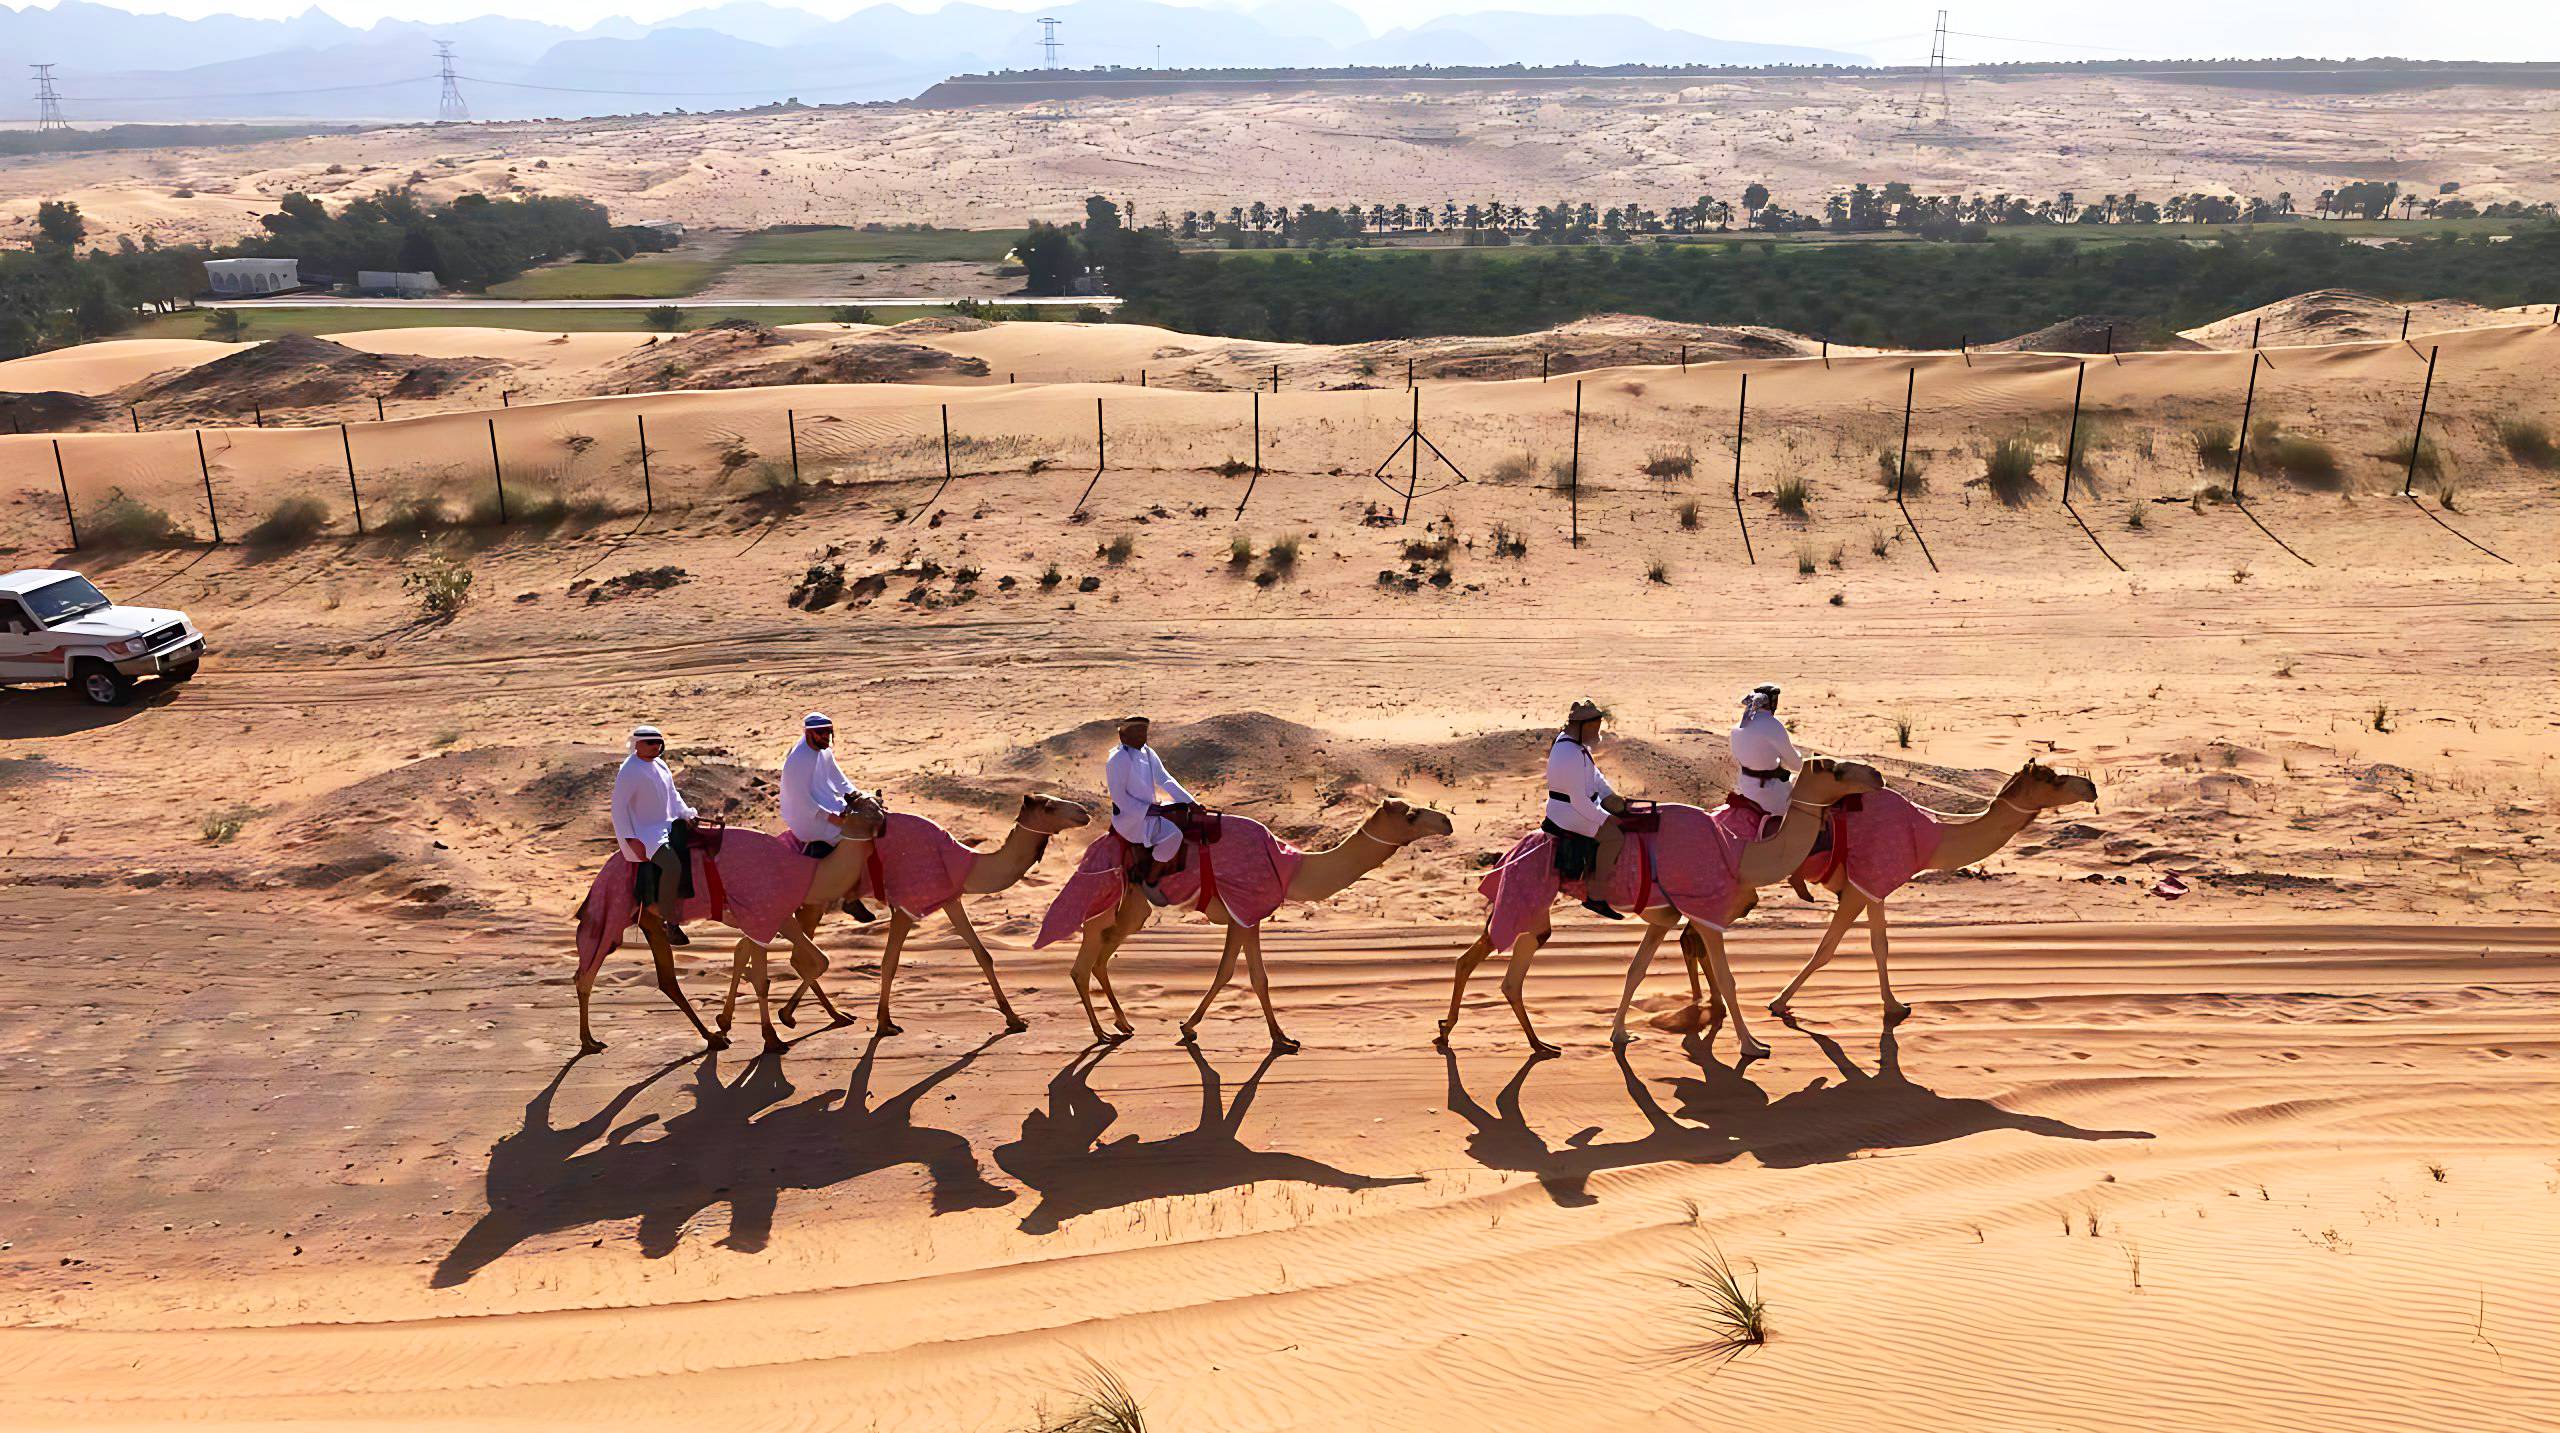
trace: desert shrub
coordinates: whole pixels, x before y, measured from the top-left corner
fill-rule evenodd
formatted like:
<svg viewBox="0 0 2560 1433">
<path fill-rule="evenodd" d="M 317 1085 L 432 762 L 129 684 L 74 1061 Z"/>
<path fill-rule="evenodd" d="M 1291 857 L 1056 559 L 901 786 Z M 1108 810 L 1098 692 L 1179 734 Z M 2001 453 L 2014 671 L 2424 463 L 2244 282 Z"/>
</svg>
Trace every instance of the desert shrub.
<svg viewBox="0 0 2560 1433">
<path fill-rule="evenodd" d="M 724 445 L 719 455 L 719 465 L 724 475 L 730 474 L 755 462 L 758 455 L 741 441 L 733 439 Z"/>
<path fill-rule="evenodd" d="M 1769 1336 L 1765 1302 L 1758 1289 L 1755 1270 L 1749 1281 L 1711 1244 L 1693 1257 L 1687 1273 L 1673 1276 L 1673 1282 L 1691 1296 L 1692 1305 L 1684 1311 L 1683 1325 L 1689 1332 L 1688 1340 L 1677 1352 L 1686 1360 L 1717 1364 L 1729 1362 L 1767 1343 Z"/>
<path fill-rule="evenodd" d="M 2560 466 L 2560 447 L 2556 447 L 2548 429 L 2539 422 L 2521 419 L 2501 420 L 2497 426 L 2498 439 L 2510 456 L 2522 463 L 2546 469 Z"/>
<path fill-rule="evenodd" d="M 245 804 L 234 803 L 205 813 L 200 819 L 199 830 L 201 840 L 207 844 L 219 845 L 226 844 L 236 837 L 249 819 L 258 814 L 256 809 Z"/>
<path fill-rule="evenodd" d="M 244 536 L 252 546 L 275 548 L 294 546 L 308 541 L 325 530 L 329 521 L 329 509 L 321 500 L 307 496 L 290 496 L 277 501 L 259 522 L 250 528 Z"/>
<path fill-rule="evenodd" d="M 1907 713 L 1899 713 L 1892 719 L 1895 742 L 1898 748 L 1907 749 L 1911 746 L 1912 739 L 1916 726 L 1915 718 Z"/>
<path fill-rule="evenodd" d="M 1904 459 L 1895 449 L 1880 449 L 1877 454 L 1878 477 L 1879 485 L 1888 493 L 1894 492 L 1896 485 L 1897 462 L 1901 463 L 1902 491 L 1905 496 L 1921 494 L 1927 490 L 1926 467 L 1917 457 Z"/>
<path fill-rule="evenodd" d="M 205 338 L 228 342 L 239 342 L 246 336 L 247 324 L 243 316 L 236 310 L 221 309 L 212 311 L 206 321 Z"/>
<path fill-rule="evenodd" d="M 397 500 L 383 514 L 377 526 L 383 531 L 425 532 L 453 525 L 453 518 L 443 499 L 433 494 L 420 494 Z"/>
<path fill-rule="evenodd" d="M 1231 455 L 1219 463 L 1211 470 L 1221 477 L 1231 479 L 1253 472 L 1253 465 Z"/>
<path fill-rule="evenodd" d="M 1044 590 L 1056 587 L 1063 579 L 1063 574 L 1057 564 L 1052 562 L 1045 567 L 1038 581 L 1038 585 Z"/>
<path fill-rule="evenodd" d="M 1800 576 L 1811 576 L 1817 571 L 1817 557 L 1811 546 L 1799 546 L 1796 550 L 1796 570 Z"/>
<path fill-rule="evenodd" d="M 1269 571 L 1284 573 L 1294 569 L 1300 557 L 1300 539 L 1294 534 L 1273 539 L 1267 546 L 1266 559 Z"/>
<path fill-rule="evenodd" d="M 643 311 L 643 322 L 651 328 L 670 332 L 680 327 L 684 320 L 683 311 L 676 305 L 657 305 Z"/>
<path fill-rule="evenodd" d="M 1650 562 L 1646 570 L 1646 578 L 1649 583 L 1657 585 L 1668 585 L 1668 563 L 1660 559 L 1656 559 Z"/>
<path fill-rule="evenodd" d="M 1577 466 L 1571 458 L 1558 458 L 1549 461 L 1547 471 L 1549 486 L 1555 491 L 1566 491 L 1578 485 Z"/>
<path fill-rule="evenodd" d="M 429 555 L 403 576 L 403 589 L 417 600 L 422 614 L 430 618 L 449 617 L 467 602 L 474 575 L 468 565 L 447 555 L 438 553 Z"/>
<path fill-rule="evenodd" d="M 1870 526 L 1868 537 L 1868 544 L 1872 555 L 1881 558 L 1888 556 L 1893 533 L 1881 524 Z"/>
<path fill-rule="evenodd" d="M 2414 440 L 2414 465 L 2412 465 L 2413 439 L 2402 439 L 2395 443 L 2385 454 L 2388 461 L 2404 472 L 2432 478 L 2440 476 L 2444 470 L 2441 451 L 2432 440 Z"/>
<path fill-rule="evenodd" d="M 1419 563 L 1441 561 L 1447 559 L 1456 546 L 1454 537 L 1444 535 L 1433 538 L 1407 541 L 1401 549 L 1401 558 L 1410 563 Z"/>
<path fill-rule="evenodd" d="M 2207 424 L 2191 429 L 2189 436 L 2192 449 L 2199 462 L 2209 465 L 2227 464 L 2232 461 L 2237 437 L 2236 428 L 2229 424 Z"/>
<path fill-rule="evenodd" d="M 1784 478 L 1776 486 L 1773 497 L 1774 505 L 1779 512 L 1790 517 L 1803 518 L 1806 514 L 1809 497 L 1809 486 L 1806 480 L 1799 476 Z"/>
<path fill-rule="evenodd" d="M 511 522 L 546 525 L 560 523 L 570 514 L 571 506 L 553 487 L 544 483 L 521 483 L 508 489 L 508 514 Z"/>
<path fill-rule="evenodd" d="M 2127 507 L 2126 524 L 2129 529 L 2140 530 L 2145 528 L 2147 520 L 2147 504 L 2136 500 Z"/>
<path fill-rule="evenodd" d="M 193 534 L 178 524 L 165 510 L 132 498 L 119 489 L 110 489 L 105 499 L 81 519 L 79 524 L 82 540 L 110 549 L 141 549 L 174 546 L 193 541 Z"/>
<path fill-rule="evenodd" d="M 1228 560 L 1229 567 L 1241 568 L 1251 564 L 1255 554 L 1251 538 L 1244 534 L 1237 534 L 1231 537 Z"/>
<path fill-rule="evenodd" d="M 1677 521 L 1683 530 L 1695 530 L 1699 524 L 1700 512 L 1698 502 L 1693 499 L 1682 502 L 1676 510 Z"/>
<path fill-rule="evenodd" d="M 2249 467 L 2259 474 L 2280 476 L 2292 482 L 2325 487 L 2337 486 L 2343 473 L 2333 450 L 2318 440 L 2286 433 L 2273 420 L 2254 424 L 2250 437 Z"/>
<path fill-rule="evenodd" d="M 1489 540 L 1493 556 L 1497 558 L 1524 558 L 1527 547 L 1525 536 L 1505 523 L 1497 521 L 1490 529 Z"/>
<path fill-rule="evenodd" d="M 748 479 L 750 490 L 757 493 L 778 494 L 793 492 L 801 487 L 803 480 L 787 461 L 766 460 L 756 464 Z"/>
<path fill-rule="evenodd" d="M 1686 447 L 1676 449 L 1662 448 L 1650 450 L 1641 468 L 1642 473 L 1658 482 L 1668 482 L 1690 478 L 1694 470 L 1695 460 L 1693 449 Z"/>
<path fill-rule="evenodd" d="M 2031 441 L 2020 435 L 2000 439 L 1986 459 L 1985 483 L 2004 506 L 2018 507 L 2035 488 L 2034 470 L 2035 448 Z"/>
<path fill-rule="evenodd" d="M 1498 460 L 1489 472 L 1490 481 L 1499 484 L 1517 485 L 1533 481 L 1540 470 L 1539 460 L 1526 449 Z"/>
<path fill-rule="evenodd" d="M 1121 533 L 1097 543 L 1096 556 L 1113 565 L 1124 564 L 1134 552 L 1135 542 L 1133 535 Z"/>
<path fill-rule="evenodd" d="M 872 310 L 859 304 L 836 306 L 830 310 L 830 321 L 846 324 L 870 324 L 873 320 Z"/>
</svg>

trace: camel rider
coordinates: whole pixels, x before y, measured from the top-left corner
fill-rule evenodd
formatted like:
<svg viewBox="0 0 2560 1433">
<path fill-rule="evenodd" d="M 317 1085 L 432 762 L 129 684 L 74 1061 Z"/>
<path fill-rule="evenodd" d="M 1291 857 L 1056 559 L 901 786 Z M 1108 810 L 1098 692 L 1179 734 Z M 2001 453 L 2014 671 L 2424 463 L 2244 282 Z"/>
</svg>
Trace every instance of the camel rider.
<svg viewBox="0 0 2560 1433">
<path fill-rule="evenodd" d="M 784 758 L 781 769 L 780 803 L 783 820 L 804 854 L 822 861 L 814 884 L 826 890 L 841 885 L 847 892 L 841 907 L 855 919 L 868 923 L 876 918 L 858 899 L 858 873 L 841 868 L 860 858 L 859 848 L 845 848 L 841 857 L 836 854 L 856 790 L 842 772 L 832 748 L 834 725 L 825 714 L 813 711 L 803 718 L 803 737 Z"/>
<path fill-rule="evenodd" d="M 1575 702 L 1551 746 L 1546 773 L 1547 801 L 1542 829 L 1554 840 L 1559 878 L 1584 878 L 1587 896 L 1585 907 L 1608 919 L 1625 919 L 1605 899 L 1624 837 L 1616 817 L 1626 805 L 1598 770 L 1593 752 L 1608 713 L 1587 699 Z"/>
<path fill-rule="evenodd" d="M 1749 800 L 1772 819 L 1782 819 L 1788 811 L 1794 779 L 1805 763 L 1777 712 L 1780 688 L 1773 684 L 1761 684 L 1743 697 L 1740 717 L 1730 736 L 1730 751 L 1738 769 L 1734 792 Z"/>
<path fill-rule="evenodd" d="M 682 799 L 662 758 L 666 740 L 655 726 L 644 724 L 631 729 L 628 755 L 617 771 L 611 802 L 613 829 L 620 851 L 637 866 L 636 891 L 642 911 L 663 921 L 670 945 L 689 945 L 689 938 L 667 912 L 677 908 L 683 879 L 683 855 L 671 839 L 676 821 L 692 821 L 698 813 Z"/>
<path fill-rule="evenodd" d="M 1161 794 L 1175 804 L 1194 805 L 1196 799 L 1172 777 L 1149 744 L 1150 720 L 1140 715 L 1124 717 L 1118 726 L 1118 741 L 1106 760 L 1106 786 L 1112 808 L 1112 827 L 1116 834 L 1141 852 L 1130 871 L 1151 903 L 1161 906 L 1166 902 L 1153 883 L 1178 857 L 1183 837 L 1178 825 L 1152 811 Z"/>
</svg>

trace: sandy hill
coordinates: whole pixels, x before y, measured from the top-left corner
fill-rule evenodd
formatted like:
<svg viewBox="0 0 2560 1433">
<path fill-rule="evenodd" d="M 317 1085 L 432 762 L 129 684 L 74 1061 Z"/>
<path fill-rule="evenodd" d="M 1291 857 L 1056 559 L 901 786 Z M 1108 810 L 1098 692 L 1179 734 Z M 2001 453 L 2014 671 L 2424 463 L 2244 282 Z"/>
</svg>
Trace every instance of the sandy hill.
<svg viewBox="0 0 2560 1433">
<path fill-rule="evenodd" d="M 2526 310 L 2495 310 L 2460 301 L 2434 300 L 2405 304 L 2354 291 L 2330 289 L 2309 292 L 2237 314 L 2185 332 L 2182 336 L 2204 346 L 2221 349 L 2248 349 L 2253 339 L 2265 346 L 2288 346 L 2395 340 L 2402 336 L 2404 321 L 2411 336 L 2480 327 L 2516 324 L 2526 316 Z"/>
</svg>

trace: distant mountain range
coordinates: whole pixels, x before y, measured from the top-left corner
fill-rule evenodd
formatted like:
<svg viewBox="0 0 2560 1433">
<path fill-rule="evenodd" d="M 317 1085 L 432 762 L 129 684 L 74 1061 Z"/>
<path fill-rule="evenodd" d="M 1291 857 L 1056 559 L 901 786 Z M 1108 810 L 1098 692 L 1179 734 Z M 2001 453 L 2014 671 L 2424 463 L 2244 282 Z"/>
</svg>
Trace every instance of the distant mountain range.
<svg viewBox="0 0 2560 1433">
<path fill-rule="evenodd" d="M 434 41 L 451 41 L 471 117 L 489 119 L 740 108 L 792 99 L 815 103 L 907 99 L 950 74 L 1040 66 L 1041 29 L 1031 15 L 964 3 L 921 14 L 883 3 L 838 20 L 757 0 L 739 0 L 649 24 L 615 19 L 582 30 L 495 15 L 435 26 L 400 20 L 353 28 L 314 8 L 282 21 L 219 15 L 190 19 L 69 0 L 51 9 L 0 9 L 0 55 L 54 65 L 65 114 L 75 125 L 198 119 L 435 119 L 439 93 Z M 1069 67 L 1584 64 L 1857 64 L 1864 57 L 1835 51 L 1728 41 L 1660 27 L 1632 16 L 1476 12 L 1376 35 L 1357 14 L 1330 0 L 1274 0 L 1251 10 L 1171 5 L 1144 0 L 1072 0 L 1043 12 L 1060 20 L 1061 64 Z M 37 117 L 32 87 L 6 77 L 13 90 L 0 98 L 0 124 L 25 125 Z"/>
</svg>

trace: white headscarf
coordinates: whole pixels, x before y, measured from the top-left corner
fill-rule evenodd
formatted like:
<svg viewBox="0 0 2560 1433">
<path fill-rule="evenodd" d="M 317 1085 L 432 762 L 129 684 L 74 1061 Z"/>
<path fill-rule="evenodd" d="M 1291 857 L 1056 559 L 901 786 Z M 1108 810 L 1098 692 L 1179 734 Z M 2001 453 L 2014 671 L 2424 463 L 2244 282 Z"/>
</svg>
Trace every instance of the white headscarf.
<svg viewBox="0 0 2560 1433">
<path fill-rule="evenodd" d="M 1774 684 L 1762 684 L 1746 694 L 1741 701 L 1741 718 L 1746 721 L 1757 712 L 1774 713 L 1781 690 Z"/>
</svg>

